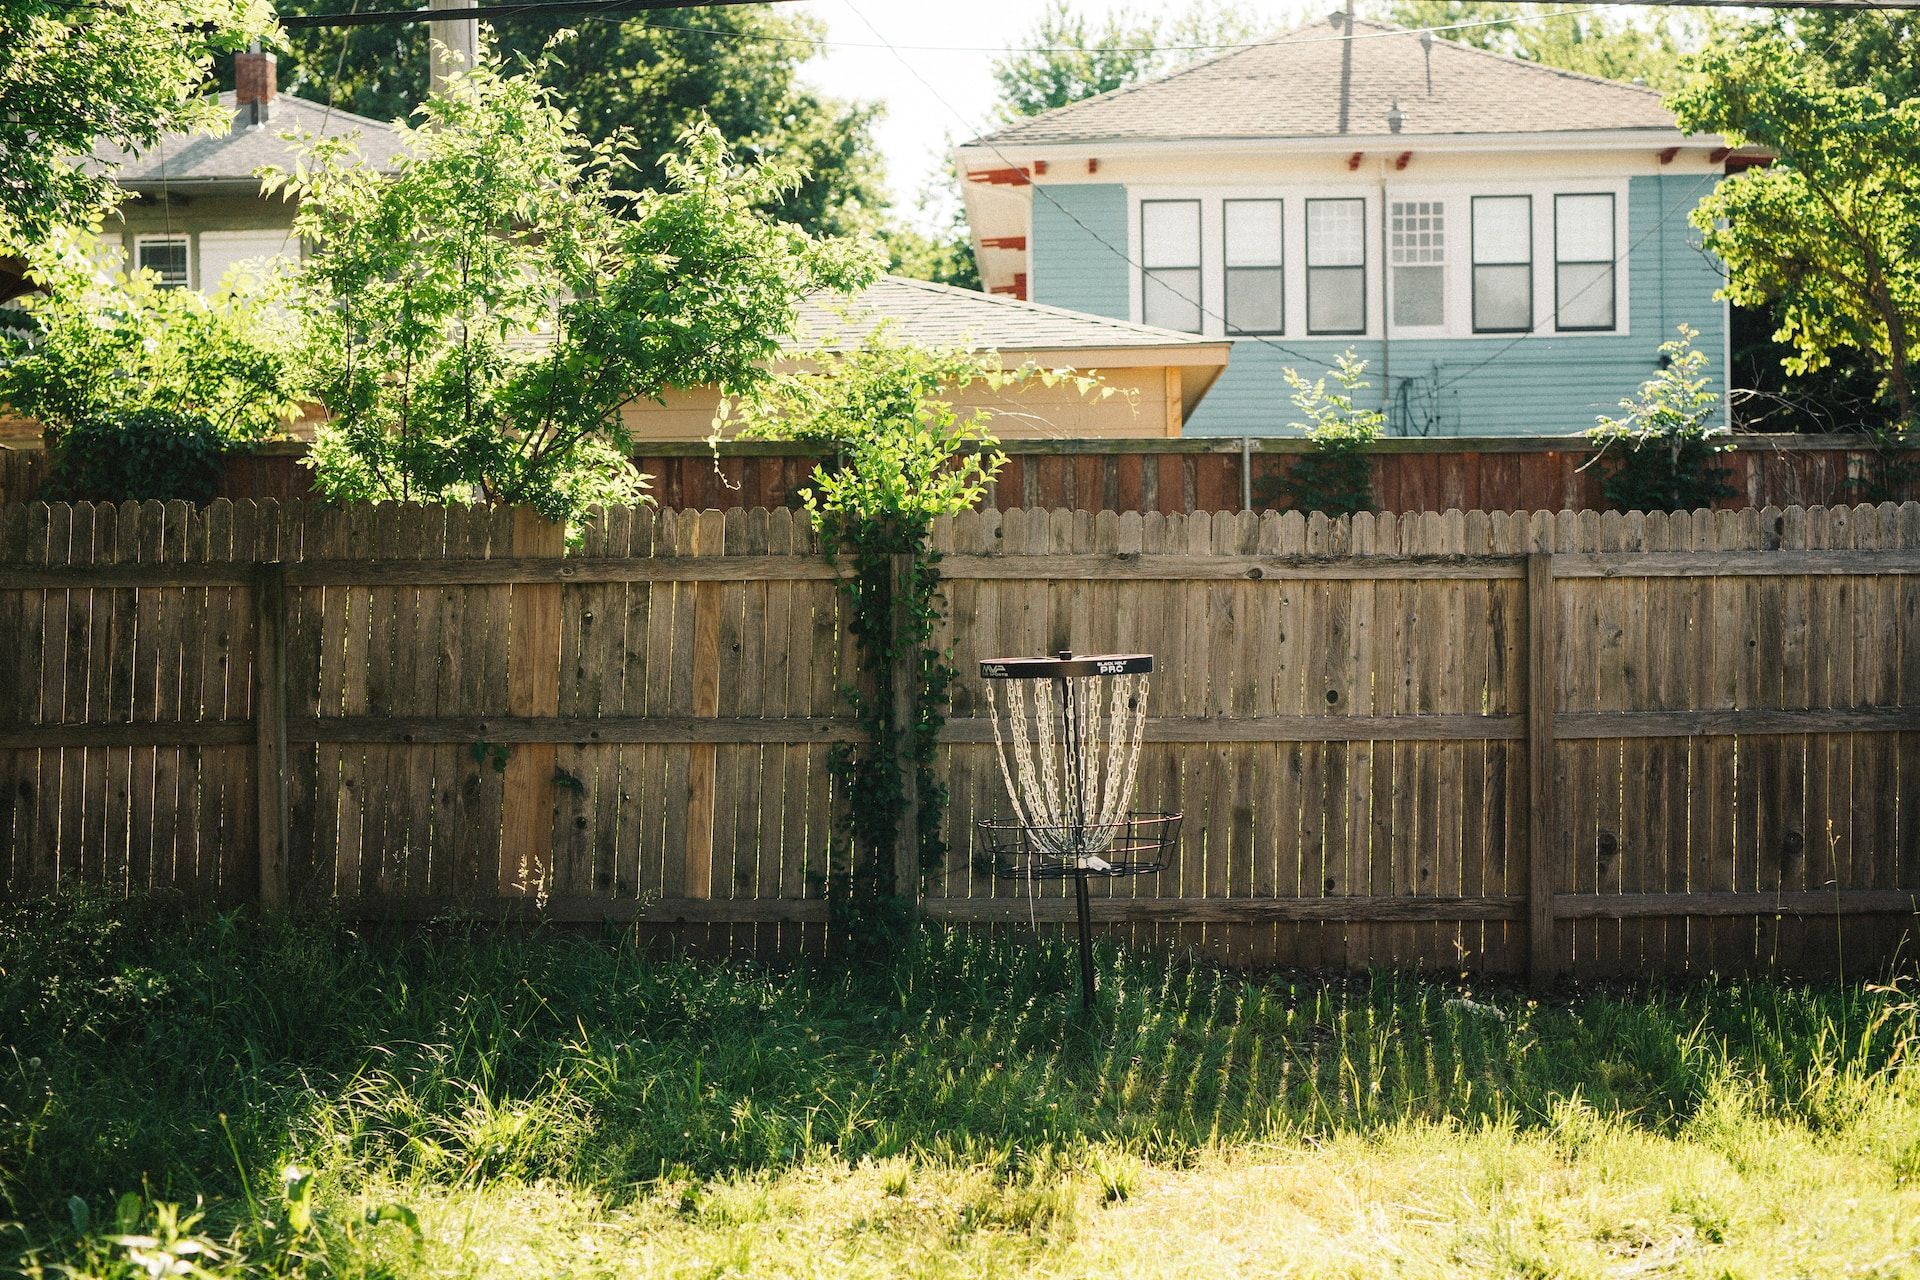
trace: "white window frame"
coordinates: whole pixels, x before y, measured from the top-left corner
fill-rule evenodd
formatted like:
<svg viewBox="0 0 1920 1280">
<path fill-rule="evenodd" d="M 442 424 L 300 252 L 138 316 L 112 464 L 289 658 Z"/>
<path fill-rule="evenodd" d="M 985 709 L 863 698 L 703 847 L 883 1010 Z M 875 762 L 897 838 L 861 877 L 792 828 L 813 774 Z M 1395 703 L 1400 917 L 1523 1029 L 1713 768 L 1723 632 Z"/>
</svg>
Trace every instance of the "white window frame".
<svg viewBox="0 0 1920 1280">
<path fill-rule="evenodd" d="M 1374 280 L 1371 225 L 1369 202 L 1364 195 L 1337 195 L 1308 198 L 1303 204 L 1303 226 L 1310 226 L 1312 206 L 1323 203 L 1359 204 L 1360 208 L 1360 261 L 1356 264 L 1314 264 L 1311 234 L 1307 236 L 1302 268 L 1306 289 L 1303 311 L 1303 334 L 1308 337 L 1351 338 L 1365 337 L 1372 332 L 1375 307 L 1372 297 Z M 1313 275 L 1317 271 L 1360 272 L 1360 325 L 1357 329 L 1315 330 L 1312 326 Z"/>
<path fill-rule="evenodd" d="M 1612 191 L 1596 190 L 1557 191 L 1553 196 L 1552 301 L 1553 326 L 1556 333 L 1572 334 L 1587 333 L 1612 335 L 1621 331 L 1622 301 L 1618 279 L 1624 256 L 1618 207 L 1619 199 Z M 1599 265 L 1604 262 L 1610 263 L 1613 277 L 1612 322 L 1605 326 L 1560 326 L 1562 300 L 1560 290 L 1559 270 L 1562 265 Z M 1567 198 L 1589 198 L 1606 198 L 1613 207 L 1610 228 L 1611 259 L 1566 259 L 1561 256 L 1559 218 L 1560 201 Z"/>
<path fill-rule="evenodd" d="M 193 289 L 197 287 L 197 275 L 195 268 L 194 238 L 190 233 L 181 232 L 139 233 L 134 236 L 131 271 L 143 269 L 142 248 L 150 244 L 167 244 L 178 243 L 185 248 L 185 282 L 174 287 Z"/>
<path fill-rule="evenodd" d="M 1533 333 L 1539 330 L 1540 308 L 1539 200 L 1529 194 L 1514 195 L 1477 193 L 1469 197 L 1468 247 L 1469 279 L 1466 300 L 1470 327 L 1476 335 L 1499 337 Z M 1526 322 L 1524 326 L 1498 327 L 1481 327 L 1477 288 L 1478 271 L 1482 266 L 1496 268 L 1524 267 L 1528 290 Z M 1482 247 L 1479 240 L 1479 207 L 1481 202 L 1526 200 L 1527 247 L 1525 259 L 1492 258 L 1482 261 Z"/>
<path fill-rule="evenodd" d="M 1145 281 L 1148 277 L 1162 271 L 1192 272 L 1196 283 L 1196 296 L 1193 300 L 1197 313 L 1197 327 L 1192 330 L 1179 329 L 1175 331 L 1202 334 L 1208 333 L 1210 321 L 1208 298 L 1213 295 L 1208 288 L 1208 204 L 1204 199 L 1193 196 L 1171 196 L 1140 200 L 1133 222 L 1140 248 L 1133 255 L 1140 268 L 1134 272 L 1135 295 L 1133 306 L 1136 314 L 1144 314 Z M 1154 204 L 1173 204 L 1190 205 L 1194 208 L 1197 259 L 1193 264 L 1147 266 L 1144 251 L 1145 206 Z"/>
<path fill-rule="evenodd" d="M 1283 201 L 1284 302 L 1289 342 L 1338 343 L 1381 340 L 1510 341 L 1514 333 L 1474 333 L 1471 326 L 1471 200 L 1473 196 L 1529 195 L 1533 206 L 1535 334 L 1563 336 L 1569 342 L 1631 337 L 1630 173 L 1615 177 L 1518 180 L 1455 178 L 1422 181 L 1389 178 L 1383 193 L 1375 175 L 1357 175 L 1351 184 L 1332 179 L 1263 183 L 1128 183 L 1129 228 L 1129 315 L 1141 321 L 1140 204 L 1147 200 L 1198 199 L 1202 202 L 1202 335 L 1216 340 L 1256 345 L 1272 335 L 1228 334 L 1219 300 L 1224 289 L 1223 202 L 1228 199 L 1270 199 Z M 1554 296 L 1553 197 L 1559 194 L 1613 194 L 1615 214 L 1615 329 L 1558 331 L 1556 310 L 1542 311 Z M 1306 335 L 1305 199 L 1364 198 L 1368 261 L 1367 330 L 1355 335 Z M 1386 242 L 1381 223 L 1387 206 L 1407 199 L 1444 201 L 1449 238 L 1446 257 L 1446 325 L 1439 329 L 1391 324 Z"/>
<path fill-rule="evenodd" d="M 1287 204 L 1284 198 L 1227 196 L 1220 199 L 1221 220 L 1222 284 L 1218 295 L 1222 298 L 1223 329 L 1227 336 L 1280 336 L 1287 334 L 1290 312 L 1287 295 L 1288 275 L 1286 238 Z M 1236 204 L 1272 204 L 1278 207 L 1281 233 L 1278 261 L 1270 264 L 1234 264 L 1229 260 L 1232 250 L 1226 219 L 1227 206 Z M 1274 328 L 1236 329 L 1231 327 L 1232 279 L 1235 271 L 1275 273 L 1281 282 L 1279 324 Z M 1202 216 L 1202 245 L 1204 261 L 1205 208 L 1203 203 Z M 1207 318 L 1203 314 L 1203 328 Z"/>
</svg>

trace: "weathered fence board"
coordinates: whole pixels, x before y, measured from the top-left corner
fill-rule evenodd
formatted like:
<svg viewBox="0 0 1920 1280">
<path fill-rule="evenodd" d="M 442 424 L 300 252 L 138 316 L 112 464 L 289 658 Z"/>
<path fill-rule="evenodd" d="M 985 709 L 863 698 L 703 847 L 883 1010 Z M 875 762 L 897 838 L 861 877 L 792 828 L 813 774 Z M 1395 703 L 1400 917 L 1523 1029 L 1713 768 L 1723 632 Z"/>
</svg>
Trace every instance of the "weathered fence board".
<svg viewBox="0 0 1920 1280">
<path fill-rule="evenodd" d="M 1158 656 L 1137 803 L 1187 813 L 1180 857 L 1160 876 L 1096 886 L 1100 926 L 1139 941 L 1198 945 L 1233 963 L 1610 975 L 1756 968 L 1865 971 L 1910 945 L 1920 882 L 1920 505 L 1652 515 L 1425 513 L 1352 517 L 991 510 L 940 523 L 949 615 L 940 636 L 963 672 L 941 750 L 950 856 L 922 885 L 929 919 L 1054 927 L 1069 917 L 1062 885 L 1038 897 L 979 873 L 975 820 L 1003 809 L 1003 782 L 974 664 L 1001 654 L 1142 649 Z M 226 503 L 0 507 L 0 624 L 12 642 L 0 672 L 0 891 L 19 898 L 74 880 L 116 892 L 171 887 L 206 903 L 333 903 L 355 916 L 604 919 L 757 950 L 823 944 L 823 886 L 839 849 L 829 751 L 859 736 L 837 692 L 854 670 L 836 576 L 801 515 L 788 510 L 598 512 L 565 556 L 557 530 L 512 511 Z"/>
</svg>

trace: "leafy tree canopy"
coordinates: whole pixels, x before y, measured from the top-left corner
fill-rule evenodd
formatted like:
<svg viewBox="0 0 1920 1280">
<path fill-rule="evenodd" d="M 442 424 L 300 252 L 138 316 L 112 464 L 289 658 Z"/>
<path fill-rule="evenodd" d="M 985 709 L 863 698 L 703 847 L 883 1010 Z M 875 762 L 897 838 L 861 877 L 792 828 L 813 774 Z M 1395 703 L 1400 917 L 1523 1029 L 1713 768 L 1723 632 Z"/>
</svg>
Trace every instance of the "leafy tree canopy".
<svg viewBox="0 0 1920 1280">
<path fill-rule="evenodd" d="M 1029 116 L 1130 84 L 1263 34 L 1265 24 L 1247 9 L 1224 0 L 1194 0 L 1186 11 L 1171 18 L 1143 17 L 1122 10 L 1098 22 L 1074 10 L 1068 0 L 1052 0 L 1025 36 L 993 65 L 993 74 L 999 89 L 997 111 L 1002 120 Z"/>
<path fill-rule="evenodd" d="M 825 29 L 811 17 L 760 6 L 725 6 L 584 21 L 561 56 L 549 60 L 543 76 L 556 104 L 575 113 L 579 132 L 596 143 L 624 130 L 631 143 L 612 164 L 614 189 L 655 189 L 667 179 L 666 158 L 688 127 L 705 120 L 744 161 L 774 161 L 802 175 L 767 195 L 768 211 L 817 235 L 838 235 L 875 230 L 883 204 L 882 169 L 871 134 L 878 106 L 824 97 L 802 83 L 797 72 Z M 281 78 L 297 92 L 378 119 L 402 119 L 427 96 L 430 40 L 425 25 L 293 30 Z M 501 23 L 493 38 L 501 56 L 538 56 L 565 20 L 525 16 Z M 341 0 L 282 0 L 283 14 L 344 10 Z"/>
<path fill-rule="evenodd" d="M 109 177 L 85 174 L 78 163 L 101 141 L 125 148 L 150 145 L 165 133 L 196 130 L 215 132 L 226 127 L 226 117 L 202 90 L 216 56 L 272 34 L 273 10 L 265 0 L 0 0 L 0 252 L 14 253 L 47 237 L 56 226 L 87 224 L 116 194 Z"/>
<path fill-rule="evenodd" d="M 1682 58 L 1728 24 L 1710 12 L 1703 15 L 1667 9 L 1648 15 L 1576 6 L 1544 11 L 1540 6 L 1490 0 L 1387 0 L 1382 13 L 1390 21 L 1413 28 L 1457 27 L 1440 33 L 1447 39 L 1561 69 L 1664 89 L 1678 85 Z"/>
<path fill-rule="evenodd" d="M 1808 61 L 1778 38 L 1751 38 L 1711 48 L 1696 59 L 1688 83 L 1669 100 L 1682 127 L 1765 147 L 1776 162 L 1723 180 L 1691 216 L 1709 247 L 1727 266 L 1726 297 L 1742 305 L 1773 305 L 1778 340 L 1790 347 L 1787 371 L 1801 374 L 1828 366 L 1837 351 L 1857 350 L 1874 366 L 1903 424 L 1915 422 L 1914 337 L 1920 324 L 1920 190 L 1912 177 L 1920 168 L 1920 99 L 1891 104 L 1874 88 L 1835 86 L 1828 68 Z"/>
<path fill-rule="evenodd" d="M 663 185 L 616 209 L 614 180 L 627 158 L 617 137 L 590 146 L 537 72 L 509 77 L 486 60 L 430 98 L 404 134 L 404 159 L 391 180 L 375 177 L 344 138 L 314 141 L 292 174 L 270 175 L 268 185 L 302 197 L 296 229 L 322 247 L 306 268 L 305 319 L 321 398 L 334 416 L 317 438 L 314 456 L 322 491 L 343 498 L 526 503 L 558 520 L 594 502 L 637 500 L 643 483 L 631 465 L 619 408 L 632 399 L 703 383 L 737 395 L 760 384 L 806 290 L 860 288 L 873 276 L 873 251 L 861 242 L 819 240 L 763 211 L 797 180 L 788 162 L 742 163 L 729 154 L 717 129 L 696 123 L 664 162 Z"/>
</svg>

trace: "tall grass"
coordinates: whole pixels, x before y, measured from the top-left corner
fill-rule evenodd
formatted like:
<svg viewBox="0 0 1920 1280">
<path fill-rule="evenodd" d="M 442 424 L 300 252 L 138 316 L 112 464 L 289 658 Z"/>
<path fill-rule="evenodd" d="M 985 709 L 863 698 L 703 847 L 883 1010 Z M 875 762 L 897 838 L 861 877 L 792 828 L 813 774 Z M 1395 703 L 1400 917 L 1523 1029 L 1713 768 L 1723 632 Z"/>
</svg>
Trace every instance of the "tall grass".
<svg viewBox="0 0 1920 1280">
<path fill-rule="evenodd" d="M 1562 1145 L 1617 1131 L 1737 1146 L 1760 1125 L 1855 1133 L 1873 1158 L 1920 1179 L 1920 1012 L 1900 984 L 1806 987 L 1759 981 L 1586 991 L 1544 1002 L 1515 990 L 1381 975 L 1338 981 L 1284 976 L 1252 980 L 1158 957 L 1107 952 L 1099 1008 L 1079 1017 L 1068 948 L 936 931 L 897 969 L 860 973 L 669 958 L 617 936 L 458 930 L 385 934 L 331 923 L 228 916 L 181 922 L 170 903 L 107 904 L 82 897 L 0 915 L 0 1220 L 0 1269 L 62 1259 L 84 1270 L 137 1251 L 112 1239 L 244 1240 L 256 1270 L 313 1266 L 297 1203 L 386 1189 L 584 1188 L 612 1209 L 678 1185 L 697 1199 L 746 1176 L 870 1165 L 910 1184 L 916 1170 L 977 1169 L 1006 1194 L 981 1212 L 1045 1220 L 1053 1170 L 1079 1169 L 1109 1202 L 1126 1201 L 1146 1168 L 1177 1170 L 1234 1150 L 1377 1137 L 1425 1125 L 1453 1132 L 1533 1132 Z M 410 1209 L 398 1202 L 362 1232 L 407 1234 Z M 162 1230 L 160 1205 L 183 1206 Z"/>
</svg>

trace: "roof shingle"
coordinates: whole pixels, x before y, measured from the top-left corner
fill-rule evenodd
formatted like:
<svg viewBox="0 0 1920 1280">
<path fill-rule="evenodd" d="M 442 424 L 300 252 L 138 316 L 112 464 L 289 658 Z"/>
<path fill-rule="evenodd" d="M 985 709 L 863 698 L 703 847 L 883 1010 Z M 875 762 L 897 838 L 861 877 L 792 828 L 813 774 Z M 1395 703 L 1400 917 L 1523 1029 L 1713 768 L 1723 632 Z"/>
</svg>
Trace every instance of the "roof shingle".
<svg viewBox="0 0 1920 1280">
<path fill-rule="evenodd" d="M 108 145 L 95 149 L 93 166 L 115 173 L 119 185 L 136 189 L 168 183 L 229 182 L 251 179 L 263 167 L 289 165 L 294 147 L 283 135 L 290 133 L 329 137 L 357 133 L 360 152 L 380 171 L 390 171 L 401 152 L 401 132 L 389 124 L 288 94 L 275 96 L 269 121 L 257 127 L 241 122 L 234 92 L 219 94 L 221 105 L 236 117 L 232 129 L 223 135 L 170 134 L 152 148 L 133 154 Z"/>
<path fill-rule="evenodd" d="M 1144 81 L 1035 116 L 983 136 L 972 145 L 1212 139 L 1274 140 L 1387 135 L 1387 112 L 1396 102 L 1404 114 L 1402 137 L 1614 130 L 1673 131 L 1676 124 L 1655 90 L 1552 68 L 1441 39 L 1424 45 L 1417 31 L 1359 19 L 1349 40 L 1338 20 L 1330 18 Z"/>
<path fill-rule="evenodd" d="M 927 346 L 975 349 L 1024 350 L 1181 347 L 1219 343 L 1201 335 L 1163 329 L 940 284 L 885 275 L 852 299 L 814 293 L 800 304 L 796 347 L 819 342 L 836 351 L 855 345 L 882 322 L 894 321 L 901 336 Z"/>
</svg>

